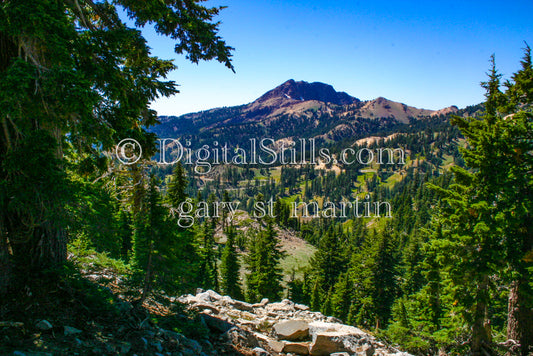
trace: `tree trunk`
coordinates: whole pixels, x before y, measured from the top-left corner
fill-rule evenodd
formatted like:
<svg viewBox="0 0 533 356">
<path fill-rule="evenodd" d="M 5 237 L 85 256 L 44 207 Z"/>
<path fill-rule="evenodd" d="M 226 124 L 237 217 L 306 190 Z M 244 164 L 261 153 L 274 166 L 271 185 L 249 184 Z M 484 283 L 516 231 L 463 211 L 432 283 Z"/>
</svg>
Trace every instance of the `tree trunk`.
<svg viewBox="0 0 533 356">
<path fill-rule="evenodd" d="M 485 327 L 485 323 L 487 314 L 488 286 L 488 276 L 484 276 L 483 281 L 479 284 L 476 297 L 477 302 L 476 303 L 474 313 L 474 317 L 472 331 L 472 344 L 471 342 L 472 355 L 476 356 L 487 355 L 483 347 L 489 344 L 489 336 Z"/>
<path fill-rule="evenodd" d="M 31 263 L 32 267 L 38 268 L 62 265 L 66 261 L 67 255 L 67 240 L 65 230 L 61 228 L 55 227 L 49 222 L 46 223 L 34 233 L 36 238 L 31 248 L 32 255 L 32 259 Z"/>
<path fill-rule="evenodd" d="M 27 241 L 14 241 L 11 245 L 13 249 L 13 258 L 18 271 L 37 271 L 46 268 L 59 266 L 66 261 L 67 253 L 67 239 L 65 229 L 54 226 L 51 222 L 46 222 L 40 226 L 36 227 Z"/>
<path fill-rule="evenodd" d="M 5 295 L 10 284 L 11 276 L 11 265 L 10 260 L 9 247 L 7 238 L 7 234 L 2 226 L 0 226 L 0 296 Z"/>
<path fill-rule="evenodd" d="M 152 285 L 152 280 L 153 268 L 152 264 L 153 244 L 153 240 L 151 240 L 150 244 L 150 248 L 149 252 L 144 281 L 143 288 L 142 296 L 138 302 L 139 307 L 141 307 L 143 303 L 149 295 L 151 293 Z"/>
<path fill-rule="evenodd" d="M 533 310 L 530 303 L 528 303 L 529 288 L 527 278 L 512 282 L 509 295 L 508 304 L 508 314 L 507 339 L 511 339 L 514 340 L 520 344 L 520 355 L 527 356 L 530 350 L 533 346 Z"/>
</svg>

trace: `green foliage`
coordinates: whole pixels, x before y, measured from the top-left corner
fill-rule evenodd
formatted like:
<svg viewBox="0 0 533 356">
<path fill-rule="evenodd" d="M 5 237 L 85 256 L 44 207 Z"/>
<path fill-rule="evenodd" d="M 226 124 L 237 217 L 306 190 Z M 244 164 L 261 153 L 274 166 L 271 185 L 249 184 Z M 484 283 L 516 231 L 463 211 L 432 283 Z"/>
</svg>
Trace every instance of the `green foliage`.
<svg viewBox="0 0 533 356">
<path fill-rule="evenodd" d="M 217 261 L 217 249 L 214 238 L 215 221 L 207 218 L 197 231 L 197 237 L 199 244 L 199 254 L 200 258 L 199 275 L 199 283 L 202 288 L 209 289 L 219 290 L 219 285 Z"/>
<path fill-rule="evenodd" d="M 320 241 L 318 246 L 318 250 L 311 261 L 311 265 L 316 274 L 321 289 L 323 293 L 327 293 L 332 288 L 340 273 L 345 270 L 347 262 L 342 250 L 340 240 L 342 235 L 330 227 Z"/>
<path fill-rule="evenodd" d="M 352 314 L 356 323 L 368 327 L 373 326 L 377 328 L 385 326 L 390 318 L 392 305 L 396 297 L 397 290 L 396 279 L 397 275 L 396 266 L 396 259 L 394 255 L 392 237 L 390 232 L 386 230 L 380 234 L 375 233 L 368 238 L 363 245 L 360 252 L 353 255 L 350 264 L 350 268 L 348 272 L 353 286 L 356 286 L 353 291 Z"/>
<path fill-rule="evenodd" d="M 107 252 L 97 252 L 89 246 L 90 240 L 88 239 L 80 237 L 68 244 L 68 252 L 73 254 L 73 260 L 79 267 L 83 268 L 88 265 L 99 270 L 108 270 L 115 274 L 125 276 L 131 274 L 131 266 L 125 263 L 123 260 L 110 257 Z"/>
<path fill-rule="evenodd" d="M 239 262 L 235 244 L 235 229 L 233 226 L 229 226 L 226 232 L 227 240 L 222 253 L 220 269 L 221 279 L 221 289 L 224 294 L 236 299 L 241 300 L 243 296 L 239 281 L 240 277 L 240 264 Z"/>
<path fill-rule="evenodd" d="M 279 261 L 283 256 L 271 219 L 266 218 L 266 226 L 261 228 L 252 238 L 249 244 L 249 253 L 246 260 L 249 272 L 246 277 L 246 299 L 251 302 L 257 302 L 264 298 L 268 298 L 271 300 L 278 300 L 282 291 L 282 287 L 281 283 L 282 279 L 281 269 L 279 265 Z"/>
<path fill-rule="evenodd" d="M 197 254 L 192 242 L 192 234 L 188 231 L 180 228 L 169 214 L 168 210 L 162 205 L 162 198 L 158 189 L 156 178 L 152 176 L 148 189 L 144 195 L 142 202 L 142 208 L 135 218 L 134 226 L 132 263 L 138 272 L 138 276 L 143 280 L 143 298 L 147 297 L 153 289 L 162 289 L 170 293 L 175 293 L 191 287 L 196 276 L 194 268 L 197 261 Z"/>
<path fill-rule="evenodd" d="M 533 159 L 529 153 L 533 148 L 533 142 L 530 138 L 533 130 L 528 92 L 532 76 L 530 50 L 528 46 L 520 71 L 512 77 L 516 82 L 507 82 L 508 91 L 504 94 L 500 89 L 500 76 L 496 69 L 493 55 L 488 81 L 481 84 L 486 90 L 485 113 L 481 119 L 466 117 L 456 117 L 453 121 L 461 130 L 468 143 L 467 147 L 461 150 L 465 162 L 470 170 L 454 166 L 455 182 L 447 189 L 432 187 L 443 195 L 446 204 L 435 218 L 442 233 L 431 242 L 440 251 L 439 258 L 453 283 L 453 295 L 461 307 L 460 311 L 465 320 L 472 328 L 471 348 L 474 354 L 483 353 L 489 348 L 491 335 L 486 326 L 495 310 L 490 308 L 497 285 L 493 281 L 505 278 L 510 282 L 513 298 L 509 299 L 508 323 L 508 337 L 522 340 L 522 354 L 526 354 L 533 336 L 533 324 L 524 320 L 531 320 L 532 295 L 527 281 L 531 278 L 527 266 L 532 264 L 525 258 L 533 249 L 531 214 L 533 209 L 531 170 L 533 166 Z"/>
<path fill-rule="evenodd" d="M 171 207 L 175 209 L 179 209 L 181 203 L 184 202 L 187 197 L 185 190 L 188 184 L 182 164 L 179 162 L 175 164 L 170 183 L 168 184 L 167 199 Z"/>
<path fill-rule="evenodd" d="M 5 270 L 25 271 L 63 263 L 66 258 L 66 247 L 69 236 L 86 236 L 98 251 L 109 251 L 111 257 L 120 254 L 121 241 L 125 250 L 129 249 L 128 233 L 116 233 L 118 209 L 125 208 L 114 202 L 115 194 L 103 187 L 109 180 L 108 162 L 104 155 L 118 142 L 127 136 L 140 142 L 147 157 L 155 152 L 155 135 L 143 129 L 158 123 L 156 112 L 149 108 L 150 102 L 159 96 L 169 96 L 177 92 L 175 83 L 164 78 L 175 67 L 172 62 L 154 57 L 140 31 L 121 20 L 118 9 L 124 9 L 136 26 L 153 25 L 156 32 L 176 40 L 175 52 L 184 54 L 192 62 L 215 59 L 232 69 L 231 49 L 218 35 L 218 23 L 212 20 L 222 8 L 206 8 L 197 1 L 95 1 L 81 0 L 69 1 L 37 0 L 32 2 L 5 1 L 0 8 L 0 97 L 2 137 L 0 141 L 0 253 L 3 265 L 15 265 Z M 144 259 L 138 242 L 137 264 Z M 148 235 L 145 222 L 137 226 L 145 230 L 137 236 Z M 11 278 L 7 274 L 0 282 L 3 287 Z M 133 215 L 137 214 L 138 203 L 134 206 Z M 126 226 L 124 218 L 120 227 Z"/>
</svg>

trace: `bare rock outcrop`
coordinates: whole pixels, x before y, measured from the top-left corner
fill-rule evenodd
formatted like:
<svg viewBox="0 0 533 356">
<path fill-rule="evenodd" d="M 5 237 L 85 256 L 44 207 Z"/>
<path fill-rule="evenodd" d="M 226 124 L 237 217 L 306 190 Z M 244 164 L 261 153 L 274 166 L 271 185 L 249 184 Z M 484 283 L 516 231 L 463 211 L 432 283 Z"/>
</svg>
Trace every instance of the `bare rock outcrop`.
<svg viewBox="0 0 533 356">
<path fill-rule="evenodd" d="M 188 305 L 188 307 L 197 310 L 211 331 L 220 334 L 220 338 L 241 348 L 250 350 L 250 354 L 273 355 L 322 355 L 403 356 L 409 356 L 409 354 L 398 350 L 378 340 L 372 335 L 356 327 L 342 324 L 339 319 L 326 316 L 318 312 L 311 312 L 307 306 L 295 303 L 287 299 L 272 303 L 265 299 L 259 303 L 253 304 L 235 300 L 227 296 L 222 296 L 210 290 L 206 291 L 199 290 L 196 295 L 187 295 L 179 297 L 177 301 Z"/>
</svg>

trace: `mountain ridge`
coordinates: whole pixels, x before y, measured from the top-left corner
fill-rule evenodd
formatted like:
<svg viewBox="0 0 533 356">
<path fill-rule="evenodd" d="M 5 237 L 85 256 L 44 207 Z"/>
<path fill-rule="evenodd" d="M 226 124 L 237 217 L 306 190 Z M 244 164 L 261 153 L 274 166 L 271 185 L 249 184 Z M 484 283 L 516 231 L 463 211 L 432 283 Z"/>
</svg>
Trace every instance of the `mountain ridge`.
<svg viewBox="0 0 533 356">
<path fill-rule="evenodd" d="M 238 143 L 234 140 L 252 135 L 262 135 L 278 139 L 299 135 L 306 137 L 318 137 L 334 141 L 350 135 L 356 135 L 367 130 L 360 125 L 362 121 L 377 121 L 370 126 L 399 123 L 406 124 L 413 119 L 417 120 L 438 115 L 446 115 L 459 111 L 455 105 L 439 110 L 432 110 L 414 107 L 382 97 L 370 100 L 363 101 L 342 91 L 336 91 L 332 85 L 318 82 L 297 81 L 290 79 L 265 93 L 250 103 L 237 106 L 218 108 L 177 116 L 160 116 L 161 124 L 151 129 L 160 137 L 201 136 L 206 139 L 210 137 L 221 137 L 230 142 Z"/>
</svg>

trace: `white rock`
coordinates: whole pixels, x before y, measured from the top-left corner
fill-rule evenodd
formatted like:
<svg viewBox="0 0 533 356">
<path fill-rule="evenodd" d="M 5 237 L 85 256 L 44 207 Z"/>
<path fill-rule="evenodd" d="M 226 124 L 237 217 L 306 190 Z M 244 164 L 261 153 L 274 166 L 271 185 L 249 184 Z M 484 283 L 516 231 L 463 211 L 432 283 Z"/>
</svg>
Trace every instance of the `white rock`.
<svg viewBox="0 0 533 356">
<path fill-rule="evenodd" d="M 70 335 L 77 334 L 81 333 L 82 331 L 73 327 L 69 326 L 64 326 L 64 335 L 66 336 Z"/>
<path fill-rule="evenodd" d="M 49 330 L 53 328 L 52 324 L 46 320 L 42 319 L 44 320 L 40 320 L 36 325 L 37 328 L 44 331 Z"/>
<path fill-rule="evenodd" d="M 303 320 L 286 320 L 275 324 L 273 328 L 276 334 L 280 340 L 285 340 L 292 341 L 303 340 L 309 337 L 309 326 L 307 322 Z"/>
<path fill-rule="evenodd" d="M 309 333 L 313 336 L 319 333 L 335 333 L 339 335 L 354 335 L 362 337 L 369 335 L 360 329 L 356 327 L 342 324 L 338 323 L 331 323 L 319 321 L 316 321 L 309 323 Z"/>
<path fill-rule="evenodd" d="M 262 348 L 258 347 L 256 347 L 252 350 L 254 353 L 254 355 L 259 356 L 270 356 L 270 355 L 267 351 Z"/>
</svg>

